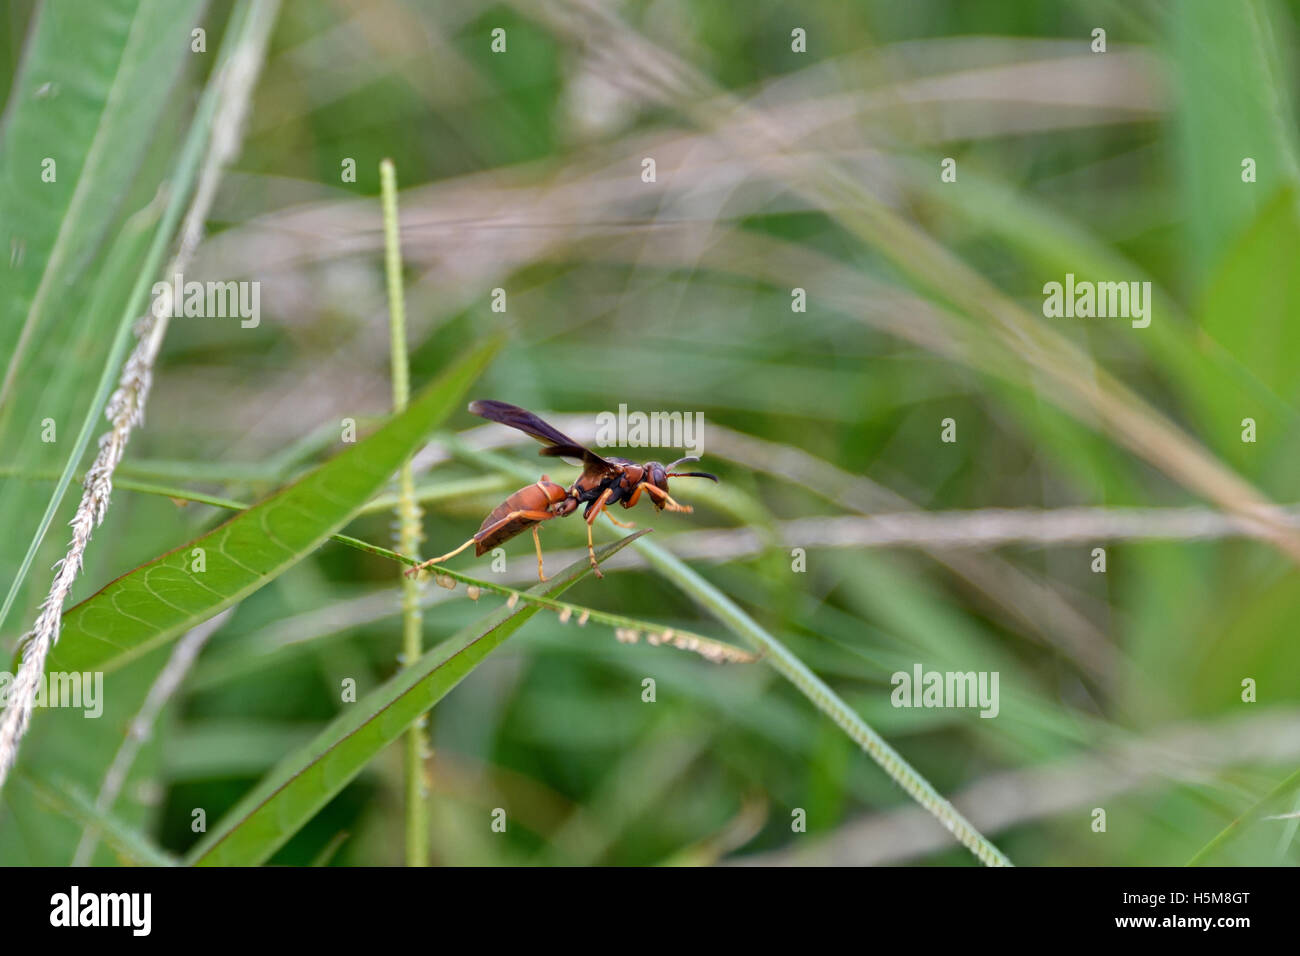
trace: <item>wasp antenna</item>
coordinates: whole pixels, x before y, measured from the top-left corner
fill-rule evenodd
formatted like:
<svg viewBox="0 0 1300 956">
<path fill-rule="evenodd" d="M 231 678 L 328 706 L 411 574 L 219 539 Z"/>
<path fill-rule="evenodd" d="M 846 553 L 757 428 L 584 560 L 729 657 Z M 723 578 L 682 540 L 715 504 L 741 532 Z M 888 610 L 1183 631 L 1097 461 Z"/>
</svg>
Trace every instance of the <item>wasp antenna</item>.
<svg viewBox="0 0 1300 956">
<path fill-rule="evenodd" d="M 666 470 L 670 471 L 674 468 L 682 464 L 697 462 L 701 460 L 698 456 L 687 456 L 679 459 L 665 466 Z"/>
<path fill-rule="evenodd" d="M 706 478 L 716 483 L 720 480 L 713 474 L 701 472 L 690 472 L 682 473 L 668 472 L 666 477 L 689 477 Z"/>
</svg>

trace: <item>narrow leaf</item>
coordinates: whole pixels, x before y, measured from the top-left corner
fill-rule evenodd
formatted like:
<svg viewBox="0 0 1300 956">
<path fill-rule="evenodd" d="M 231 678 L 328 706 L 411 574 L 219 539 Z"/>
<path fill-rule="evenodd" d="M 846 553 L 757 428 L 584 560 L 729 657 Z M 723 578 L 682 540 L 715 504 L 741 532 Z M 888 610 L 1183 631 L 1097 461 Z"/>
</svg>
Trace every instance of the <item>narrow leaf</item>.
<svg viewBox="0 0 1300 956">
<path fill-rule="evenodd" d="M 1243 813 L 1232 821 L 1188 860 L 1186 866 L 1201 866 L 1217 851 L 1243 833 L 1248 826 L 1263 818 L 1267 810 L 1300 786 L 1300 769 L 1285 778 Z"/>
<path fill-rule="evenodd" d="M 192 542 L 144 564 L 69 610 L 63 620 L 63 636 L 48 660 L 47 671 L 110 670 L 166 642 L 227 607 L 241 601 L 302 559 L 338 530 L 390 479 L 402 463 L 454 408 L 497 349 L 494 343 L 477 349 L 451 367 L 402 414 L 394 417 L 376 432 L 281 491 Z"/>
<path fill-rule="evenodd" d="M 217 825 L 186 857 L 187 862 L 202 865 L 255 865 L 266 860 L 353 779 L 365 765 L 445 696 L 492 651 L 541 609 L 535 605 L 522 603 L 512 608 L 508 603 L 423 655 L 380 687 L 348 707 L 309 744 L 285 759 Z M 591 569 L 585 557 L 530 591 L 548 597 L 560 594 Z M 647 531 L 643 529 L 597 551 L 603 561 Z"/>
<path fill-rule="evenodd" d="M 94 311 L 85 307 L 88 279 L 115 258 L 110 226 L 152 141 L 175 77 L 185 58 L 190 25 L 202 5 L 196 2 L 106 0 L 83 9 L 67 4 L 45 4 L 37 11 L 21 74 L 16 79 L 0 143 L 0 236 L 11 261 L 0 287 L 0 444 L 12 462 L 42 468 L 62 462 L 63 475 L 42 511 L 32 488 L 0 498 L 0 521 L 10 540 L 0 546 L 0 575 L 8 589 L 0 606 L 0 627 L 14 606 L 100 416 L 130 341 L 130 325 L 143 310 L 144 297 L 173 228 L 165 216 L 155 231 L 154 252 L 137 277 L 128 308 L 96 298 Z M 169 180 L 170 207 L 182 207 L 206 127 L 198 113 Z M 48 421 L 57 425 L 61 441 L 45 442 L 32 424 Z M 81 364 L 79 376 L 66 375 L 72 364 Z"/>
<path fill-rule="evenodd" d="M 18 776 L 47 807 L 78 822 L 84 827 L 93 827 L 100 833 L 102 838 L 119 856 L 132 865 L 168 867 L 177 865 L 178 861 L 151 842 L 149 838 L 112 814 L 101 810 L 75 782 L 63 777 L 50 779 L 33 774 Z"/>
</svg>

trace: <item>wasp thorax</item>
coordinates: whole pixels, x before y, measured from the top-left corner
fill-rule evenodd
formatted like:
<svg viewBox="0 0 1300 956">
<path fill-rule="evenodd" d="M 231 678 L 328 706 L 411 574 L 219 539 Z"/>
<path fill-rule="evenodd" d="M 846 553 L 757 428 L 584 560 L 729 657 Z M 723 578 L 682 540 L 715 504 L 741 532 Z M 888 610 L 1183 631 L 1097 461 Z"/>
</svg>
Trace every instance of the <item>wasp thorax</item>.
<svg viewBox="0 0 1300 956">
<path fill-rule="evenodd" d="M 546 495 L 549 503 L 553 505 L 563 502 L 567 496 L 567 490 L 562 486 L 550 480 L 544 475 L 536 484 Z"/>
</svg>

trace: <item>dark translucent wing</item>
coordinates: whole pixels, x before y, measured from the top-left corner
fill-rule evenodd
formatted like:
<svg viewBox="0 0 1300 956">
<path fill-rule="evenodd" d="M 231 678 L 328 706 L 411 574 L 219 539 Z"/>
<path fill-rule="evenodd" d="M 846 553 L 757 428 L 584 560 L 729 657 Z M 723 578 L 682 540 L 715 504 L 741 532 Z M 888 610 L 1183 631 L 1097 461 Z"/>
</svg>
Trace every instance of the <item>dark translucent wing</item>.
<svg viewBox="0 0 1300 956">
<path fill-rule="evenodd" d="M 607 460 L 595 454 L 583 446 L 575 445 L 557 445 L 545 447 L 539 450 L 539 454 L 545 456 L 569 458 L 582 461 L 584 472 L 584 477 L 599 479 L 615 471 L 615 467 Z"/>
<path fill-rule="evenodd" d="M 616 470 L 612 464 L 559 431 L 531 412 L 511 404 L 493 400 L 477 400 L 469 404 L 469 411 L 484 418 L 518 429 L 549 446 L 540 450 L 539 454 L 560 457 L 567 457 L 582 460 L 585 476 L 602 476 Z"/>
<path fill-rule="evenodd" d="M 570 458 L 578 460 L 584 460 L 590 456 L 594 457 L 590 451 L 582 446 L 575 444 L 560 444 L 546 447 L 539 450 L 539 454 L 545 456 Z"/>
<path fill-rule="evenodd" d="M 469 411 L 477 415 L 520 430 L 545 444 L 581 447 L 577 442 L 562 433 L 532 413 L 515 405 L 493 400 L 477 400 L 470 403 Z"/>
</svg>

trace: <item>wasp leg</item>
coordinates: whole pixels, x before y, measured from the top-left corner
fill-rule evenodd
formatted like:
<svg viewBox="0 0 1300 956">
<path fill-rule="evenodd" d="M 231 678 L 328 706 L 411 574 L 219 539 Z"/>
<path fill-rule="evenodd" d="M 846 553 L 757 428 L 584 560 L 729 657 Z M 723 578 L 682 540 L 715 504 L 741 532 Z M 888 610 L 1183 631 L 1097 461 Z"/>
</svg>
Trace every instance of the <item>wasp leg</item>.
<svg viewBox="0 0 1300 956">
<path fill-rule="evenodd" d="M 488 528 L 484 529 L 456 549 L 438 557 L 429 559 L 407 570 L 407 575 L 412 575 L 431 566 L 439 564 L 458 554 L 474 543 L 490 535 L 516 518 L 523 517 L 538 522 L 556 517 L 554 513 L 547 511 L 521 509 L 508 513 Z"/>
<path fill-rule="evenodd" d="M 613 488 L 607 488 L 595 502 L 589 516 L 586 517 L 589 558 L 593 572 L 597 578 L 603 578 L 603 574 L 600 570 L 594 554 L 594 544 L 592 534 L 592 526 L 602 512 L 608 514 L 604 506 L 612 494 Z"/>
<path fill-rule="evenodd" d="M 605 516 L 613 523 L 617 526 L 622 528 L 631 529 L 636 527 L 635 522 L 625 522 L 615 518 L 612 512 L 608 510 L 604 510 Z"/>
<path fill-rule="evenodd" d="M 543 559 L 540 541 L 538 525 L 532 525 L 532 536 L 535 544 L 537 556 L 539 581 L 544 583 L 549 580 L 544 574 L 543 569 Z"/>
<path fill-rule="evenodd" d="M 667 510 L 677 512 L 689 513 L 693 512 L 693 507 L 679 504 L 666 492 L 654 485 L 645 483 L 640 486 L 653 495 L 659 498 L 664 502 L 664 506 Z"/>
<path fill-rule="evenodd" d="M 423 562 L 406 570 L 406 575 L 413 576 L 433 565 L 440 564 L 463 551 L 471 545 L 475 543 L 476 538 L 472 537 L 456 549 L 438 557 L 429 559 Z"/>
<path fill-rule="evenodd" d="M 598 578 L 603 578 L 603 574 L 600 570 L 594 554 L 594 545 L 592 535 L 592 525 L 589 521 L 587 528 L 588 546 L 589 556 L 594 575 Z"/>
</svg>

